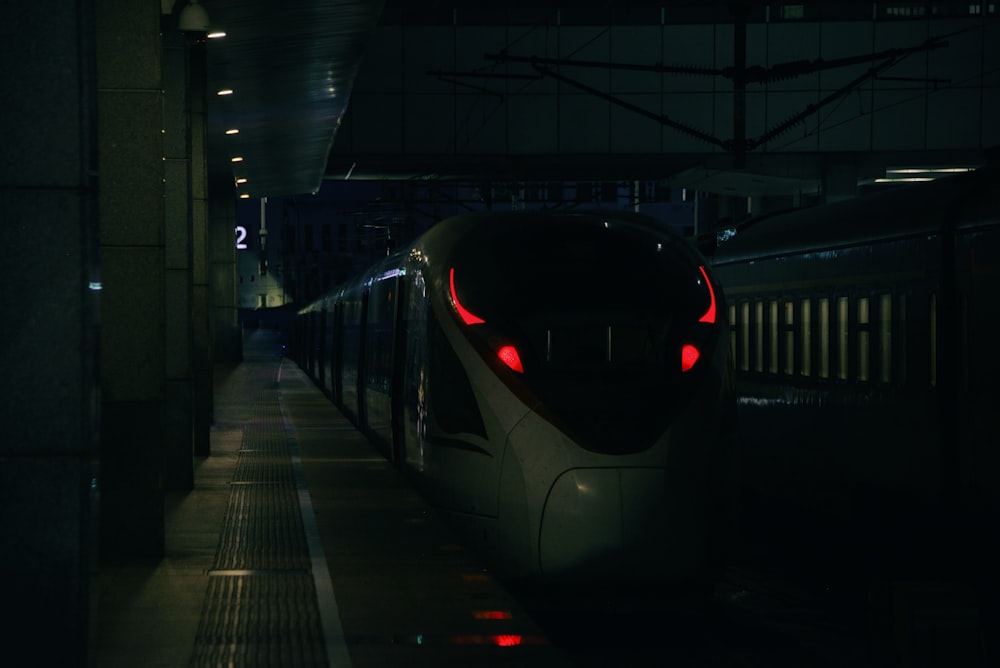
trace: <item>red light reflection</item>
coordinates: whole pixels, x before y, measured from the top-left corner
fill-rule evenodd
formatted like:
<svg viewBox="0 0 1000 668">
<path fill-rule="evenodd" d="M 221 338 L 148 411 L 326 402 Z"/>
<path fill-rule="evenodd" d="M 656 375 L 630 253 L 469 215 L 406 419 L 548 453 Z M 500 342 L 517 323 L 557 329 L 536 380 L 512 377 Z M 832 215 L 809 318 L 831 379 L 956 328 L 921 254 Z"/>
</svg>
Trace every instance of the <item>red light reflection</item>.
<svg viewBox="0 0 1000 668">
<path fill-rule="evenodd" d="M 502 647 L 510 647 L 520 645 L 522 641 L 522 636 L 518 635 L 500 635 L 492 637 L 496 645 Z"/>
<path fill-rule="evenodd" d="M 530 637 L 526 640 L 524 636 L 517 634 L 487 635 L 470 635 L 451 636 L 449 640 L 451 644 L 462 645 L 495 645 L 501 647 L 514 647 L 526 642 L 532 642 L 532 644 L 544 644 L 544 639 Z"/>
</svg>

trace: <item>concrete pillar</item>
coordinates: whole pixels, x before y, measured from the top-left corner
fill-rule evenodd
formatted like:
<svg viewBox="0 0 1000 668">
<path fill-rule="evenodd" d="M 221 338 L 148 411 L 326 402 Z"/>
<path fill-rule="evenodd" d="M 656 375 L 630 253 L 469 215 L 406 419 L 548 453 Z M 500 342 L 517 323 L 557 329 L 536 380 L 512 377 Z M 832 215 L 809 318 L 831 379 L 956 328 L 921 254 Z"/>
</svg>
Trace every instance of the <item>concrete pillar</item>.
<svg viewBox="0 0 1000 668">
<path fill-rule="evenodd" d="M 161 557 L 164 548 L 163 467 L 165 436 L 165 296 L 168 282 L 165 273 L 164 123 L 161 73 L 160 4 L 157 0 L 98 0 L 97 4 L 101 267 L 103 284 L 101 317 L 102 411 L 101 450 L 102 489 L 101 518 L 102 553 L 110 559 L 125 557 Z M 176 290 L 177 281 L 170 280 L 170 291 Z"/>
<path fill-rule="evenodd" d="M 206 46 L 197 42 L 187 43 L 188 65 L 188 103 L 191 216 L 193 247 L 192 263 L 194 411 L 194 455 L 205 456 L 210 455 L 210 431 L 214 410 L 213 351 L 210 330 L 208 253 L 208 193 L 206 77 L 207 73 Z"/>
<path fill-rule="evenodd" d="M 167 15 L 162 21 L 163 49 L 161 67 L 164 94 L 165 246 L 165 322 L 166 326 L 165 379 L 166 416 L 165 425 L 164 483 L 165 489 L 192 489 L 194 480 L 193 452 L 194 430 L 194 349 L 193 276 L 194 244 L 192 220 L 191 165 L 194 158 L 190 155 L 187 41 L 185 35 L 176 29 L 174 17 Z"/>
<path fill-rule="evenodd" d="M 93 580 L 97 570 L 99 375 L 97 350 L 101 279 L 98 267 L 98 189 L 94 5 L 40 0 L 10 5 L 0 30 L 0 91 L 0 123 L 5 129 L 3 158 L 0 162 L 0 261 L 7 285 L 0 295 L 4 321 L 0 338 L 0 422 L 3 432 L 0 442 L 0 569 L 4 576 L 3 609 L 7 612 L 0 627 L 0 649 L 4 665 L 91 666 L 95 616 Z"/>
<path fill-rule="evenodd" d="M 238 310 L 239 305 L 237 261 L 235 234 L 237 218 L 237 195 L 230 150 L 223 128 L 213 132 L 206 125 L 205 144 L 207 157 L 205 178 L 207 198 L 205 204 L 207 221 L 206 234 L 206 259 L 207 275 L 206 292 L 212 363 L 227 363 L 243 361 L 243 339 Z M 213 91 L 207 89 L 203 86 L 206 113 L 212 115 L 212 104 L 221 100 Z M 211 43 L 207 47 L 206 66 L 200 70 L 205 73 L 211 70 Z"/>
<path fill-rule="evenodd" d="M 238 318 L 237 262 L 235 244 L 236 208 L 236 192 L 230 164 L 209 164 L 208 236 L 209 296 L 209 311 L 213 345 L 213 357 L 216 362 L 237 362 L 242 360 L 242 333 Z M 212 155 L 225 155 L 224 149 L 211 151 Z M 219 139 L 208 137 L 210 142 Z"/>
</svg>

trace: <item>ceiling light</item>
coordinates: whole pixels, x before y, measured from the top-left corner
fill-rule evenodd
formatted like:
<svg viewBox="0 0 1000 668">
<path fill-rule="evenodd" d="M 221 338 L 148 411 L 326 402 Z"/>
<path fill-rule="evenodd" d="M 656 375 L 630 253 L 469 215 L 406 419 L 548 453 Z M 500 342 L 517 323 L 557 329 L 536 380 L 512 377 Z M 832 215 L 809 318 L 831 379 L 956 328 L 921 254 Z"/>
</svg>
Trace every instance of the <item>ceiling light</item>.
<svg viewBox="0 0 1000 668">
<path fill-rule="evenodd" d="M 237 162 L 241 162 L 245 159 L 241 156 L 235 156 L 231 158 L 231 162 L 235 163 Z"/>
<path fill-rule="evenodd" d="M 234 135 L 239 134 L 240 130 L 236 128 L 231 128 L 233 129 L 227 129 L 225 132 L 226 135 Z"/>
<path fill-rule="evenodd" d="M 217 92 L 217 95 L 222 96 L 231 95 L 235 92 L 231 89 L 222 89 Z"/>
<path fill-rule="evenodd" d="M 222 31 L 214 31 L 209 33 L 205 36 L 209 39 L 218 39 L 222 38 L 226 36 L 226 32 Z"/>
<path fill-rule="evenodd" d="M 178 20 L 178 27 L 181 31 L 202 32 L 206 32 L 209 27 L 209 19 L 207 13 L 197 0 L 190 0 L 186 6 L 181 10 Z"/>
<path fill-rule="evenodd" d="M 239 195 L 239 198 L 244 199 L 249 199 L 250 197 L 251 196 L 247 193 L 243 193 Z"/>
<path fill-rule="evenodd" d="M 910 167 L 906 168 L 888 167 L 885 169 L 886 174 L 941 174 L 962 173 L 976 170 L 975 167 L 965 166 L 949 166 L 947 167 Z"/>
<path fill-rule="evenodd" d="M 236 184 L 238 185 L 247 183 L 248 179 L 244 177 L 240 177 L 235 180 Z"/>
<path fill-rule="evenodd" d="M 891 178 L 887 177 L 885 178 L 878 178 L 874 179 L 874 183 L 888 183 L 911 182 L 924 182 L 933 181 L 934 177 L 903 177 Z"/>
</svg>

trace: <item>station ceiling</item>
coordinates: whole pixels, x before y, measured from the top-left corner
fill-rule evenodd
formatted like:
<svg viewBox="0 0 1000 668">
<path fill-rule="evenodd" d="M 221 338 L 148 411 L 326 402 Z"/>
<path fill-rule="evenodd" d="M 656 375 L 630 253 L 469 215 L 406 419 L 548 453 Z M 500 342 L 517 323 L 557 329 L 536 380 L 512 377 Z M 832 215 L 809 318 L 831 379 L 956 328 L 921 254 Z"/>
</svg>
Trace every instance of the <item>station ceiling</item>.
<svg viewBox="0 0 1000 668">
<path fill-rule="evenodd" d="M 478 12 L 482 21 L 503 20 L 503 12 L 559 8 L 563 3 L 541 0 L 494 3 L 460 0 L 412 2 L 393 0 L 199 0 L 211 19 L 209 34 L 226 33 L 207 42 L 207 87 L 212 159 L 231 164 L 234 179 L 251 192 L 277 195 L 315 193 L 326 175 L 328 160 L 334 139 L 346 111 L 368 39 L 386 9 L 394 19 L 420 22 L 422 15 L 429 20 L 451 11 Z M 429 174 L 447 178 L 480 178 L 489 173 L 503 179 L 505 170 L 549 179 L 558 167 L 543 158 L 529 165 L 460 160 L 441 173 L 421 157 L 403 155 L 376 165 L 376 172 L 357 173 L 356 178 L 422 178 Z M 746 0 L 705 2 L 646 2 L 634 0 L 627 7 L 658 8 L 665 4 L 697 10 L 701 18 L 726 19 L 734 6 L 767 5 Z M 615 179 L 615 164 L 602 159 L 590 179 Z M 172 11 L 177 16 L 191 0 L 177 0 Z M 613 10 L 610 5 L 590 9 L 598 13 Z"/>
<path fill-rule="evenodd" d="M 202 4 L 210 18 L 209 36 L 222 32 L 226 35 L 207 40 L 207 89 L 211 138 L 226 137 L 214 158 L 233 165 L 234 178 L 244 179 L 255 192 L 278 194 L 314 193 L 320 186 L 333 140 L 347 106 L 367 38 L 378 22 L 384 0 L 206 0 Z"/>
<path fill-rule="evenodd" d="M 481 12 L 481 21 L 502 20 L 502 13 L 522 4 L 527 8 L 559 7 L 559 3 L 537 0 L 533 2 L 479 3 L 468 0 L 410 3 L 394 0 L 201 0 L 210 17 L 211 31 L 225 31 L 225 37 L 207 42 L 207 66 L 209 105 L 209 130 L 216 143 L 210 143 L 210 160 L 227 163 L 235 178 L 246 179 L 249 192 L 274 195 L 316 193 L 325 177 L 329 179 L 331 147 L 346 111 L 369 38 L 385 14 L 393 18 L 439 15 L 450 11 Z M 735 175 L 736 181 L 722 169 L 683 171 L 691 156 L 648 156 L 651 172 L 664 173 L 664 159 L 675 159 L 675 184 L 718 188 L 719 192 L 769 189 L 776 192 L 816 187 L 815 176 L 798 172 L 779 177 Z M 629 8 L 684 7 L 698 15 L 692 20 L 726 22 L 740 8 L 760 14 L 769 3 L 750 0 L 663 2 L 630 1 Z M 422 156 L 399 155 L 379 166 L 378 178 L 413 178 L 424 173 L 434 175 L 437 166 L 420 163 Z M 500 179 L 508 165 L 467 159 L 448 166 L 461 171 L 448 177 L 487 178 L 494 172 Z M 559 156 L 542 156 L 532 166 L 544 168 L 538 179 L 550 178 L 558 169 Z M 604 159 L 597 164 L 607 171 L 590 175 L 595 179 L 615 179 L 615 162 Z M 609 4 L 593 11 L 633 11 Z M 521 163 L 516 171 L 530 176 L 531 169 Z M 790 182 L 788 177 L 808 177 L 809 183 Z M 191 0 L 178 0 L 175 15 Z M 338 164 L 338 174 L 352 167 Z M 845 4 L 872 6 L 872 3 L 841 2 Z"/>
</svg>

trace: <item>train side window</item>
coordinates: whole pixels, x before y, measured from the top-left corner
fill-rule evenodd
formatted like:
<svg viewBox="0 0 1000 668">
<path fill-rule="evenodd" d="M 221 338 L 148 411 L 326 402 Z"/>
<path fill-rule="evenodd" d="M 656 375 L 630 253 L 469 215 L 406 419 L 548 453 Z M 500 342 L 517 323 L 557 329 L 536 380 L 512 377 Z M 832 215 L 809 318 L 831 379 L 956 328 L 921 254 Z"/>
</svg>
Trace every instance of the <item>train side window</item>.
<svg viewBox="0 0 1000 668">
<path fill-rule="evenodd" d="M 749 361 L 750 353 L 750 306 L 749 302 L 741 302 L 741 313 L 740 323 L 741 335 L 740 368 L 744 371 L 749 371 L 750 367 Z"/>
<path fill-rule="evenodd" d="M 768 369 L 771 374 L 777 374 L 779 363 L 779 305 L 777 300 L 770 300 L 769 305 L 769 346 Z"/>
<path fill-rule="evenodd" d="M 970 381 L 969 357 L 968 354 L 970 348 L 969 339 L 970 335 L 969 328 L 969 295 L 964 289 L 959 296 L 959 338 L 957 352 L 957 361 L 959 365 L 959 385 L 964 390 L 968 390 Z M 986 367 L 987 368 L 996 366 L 991 364 Z"/>
<path fill-rule="evenodd" d="M 729 304 L 728 308 L 730 335 L 730 353 L 732 360 L 736 360 L 737 348 L 737 328 L 738 324 L 736 318 L 737 311 L 735 304 Z"/>
<path fill-rule="evenodd" d="M 825 379 L 830 378 L 830 302 L 829 298 L 824 297 L 819 299 L 819 377 Z"/>
<path fill-rule="evenodd" d="M 904 385 L 908 382 L 907 370 L 908 366 L 907 361 L 907 357 L 908 353 L 907 348 L 907 302 L 905 294 L 900 294 L 898 300 L 898 305 L 896 318 L 898 334 L 896 338 L 896 345 L 897 373 L 898 383 Z"/>
<path fill-rule="evenodd" d="M 871 335 L 870 328 L 870 297 L 858 297 L 857 302 L 857 381 L 865 382 L 869 381 Z"/>
<path fill-rule="evenodd" d="M 784 311 L 784 374 L 789 375 L 794 374 L 795 342 L 795 331 L 794 302 L 790 300 L 785 300 L 782 304 Z"/>
<path fill-rule="evenodd" d="M 755 301 L 755 333 L 756 335 L 754 357 L 754 370 L 757 372 L 763 372 L 764 345 L 764 303 L 761 301 Z"/>
<path fill-rule="evenodd" d="M 879 380 L 884 384 L 892 381 L 892 295 L 887 293 L 879 296 L 879 342 L 878 346 L 880 371 Z"/>
<path fill-rule="evenodd" d="M 811 375 L 811 350 L 812 346 L 811 333 L 811 300 L 807 298 L 800 299 L 800 322 L 801 342 L 800 344 L 801 354 L 800 375 L 807 377 Z"/>
<path fill-rule="evenodd" d="M 930 320 L 929 324 L 930 344 L 929 348 L 930 366 L 929 370 L 930 374 L 930 383 L 932 387 L 936 387 L 937 373 L 937 303 L 936 293 L 932 293 L 930 297 Z"/>
<path fill-rule="evenodd" d="M 837 360 L 837 378 L 841 380 L 847 380 L 849 371 L 848 356 L 849 343 L 848 338 L 849 327 L 848 325 L 849 305 L 849 297 L 837 297 L 837 315 L 836 320 L 838 353 Z"/>
</svg>

